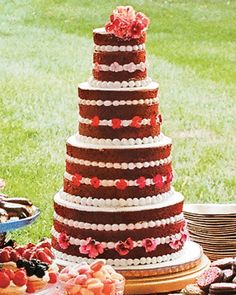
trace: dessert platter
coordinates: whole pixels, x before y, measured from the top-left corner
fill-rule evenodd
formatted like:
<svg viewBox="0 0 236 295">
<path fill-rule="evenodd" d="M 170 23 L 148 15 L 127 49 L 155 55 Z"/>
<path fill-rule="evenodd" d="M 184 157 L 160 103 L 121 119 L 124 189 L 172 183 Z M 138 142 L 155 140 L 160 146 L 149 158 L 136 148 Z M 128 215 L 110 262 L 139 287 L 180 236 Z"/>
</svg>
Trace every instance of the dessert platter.
<svg viewBox="0 0 236 295">
<path fill-rule="evenodd" d="M 28 199 L 20 197 L 9 197 L 3 194 L 0 194 L 0 234 L 3 233 L 17 229 L 21 228 L 34 222 L 40 214 L 40 210 L 31 203 Z"/>
<path fill-rule="evenodd" d="M 170 281 L 174 273 L 178 274 L 180 283 L 184 284 L 188 272 L 191 281 L 209 265 L 209 260 L 203 255 L 201 247 L 196 243 L 188 241 L 188 233 L 183 213 L 184 196 L 172 187 L 173 176 L 171 157 L 172 140 L 161 132 L 162 117 L 159 107 L 159 85 L 148 76 L 145 44 L 149 20 L 142 12 L 135 12 L 131 6 L 121 6 L 113 11 L 109 21 L 104 28 L 98 28 L 93 31 L 94 48 L 92 77 L 86 82 L 80 84 L 78 90 L 78 132 L 66 141 L 66 168 L 63 189 L 56 194 L 54 200 L 54 212 L 52 234 L 52 248 L 58 264 L 65 267 L 69 265 L 83 262 L 92 263 L 97 259 L 103 259 L 127 278 L 125 289 L 127 294 L 147 294 L 173 290 Z M 162 274 L 164 282 L 156 284 Z M 142 288 L 145 282 L 146 287 Z M 151 287 L 147 288 L 148 283 Z"/>
</svg>

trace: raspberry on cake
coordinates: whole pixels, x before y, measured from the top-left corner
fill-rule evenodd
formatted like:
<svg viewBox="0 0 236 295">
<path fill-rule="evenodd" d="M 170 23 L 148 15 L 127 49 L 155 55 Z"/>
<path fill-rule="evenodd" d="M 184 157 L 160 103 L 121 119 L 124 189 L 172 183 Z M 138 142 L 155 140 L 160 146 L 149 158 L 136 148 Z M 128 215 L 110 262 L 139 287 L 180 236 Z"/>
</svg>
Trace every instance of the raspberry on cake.
<svg viewBox="0 0 236 295">
<path fill-rule="evenodd" d="M 66 144 L 66 166 L 63 189 L 54 197 L 54 219 L 52 231 L 52 246 L 56 257 L 62 264 L 81 261 L 92 262 L 97 258 L 101 258 L 117 269 L 127 270 L 131 268 L 137 270 L 144 266 L 148 269 L 154 268 L 161 263 L 177 259 L 181 254 L 188 236 L 183 213 L 184 196 L 172 188 L 173 175 L 171 157 L 172 140 L 161 132 L 162 116 L 159 109 L 159 85 L 151 80 L 148 74 L 145 44 L 149 20 L 143 13 L 137 12 L 130 6 L 121 6 L 114 10 L 105 28 L 98 28 L 93 31 L 94 44 L 92 78 L 88 81 L 80 84 L 78 90 L 79 121 L 77 134 L 70 137 Z"/>
</svg>

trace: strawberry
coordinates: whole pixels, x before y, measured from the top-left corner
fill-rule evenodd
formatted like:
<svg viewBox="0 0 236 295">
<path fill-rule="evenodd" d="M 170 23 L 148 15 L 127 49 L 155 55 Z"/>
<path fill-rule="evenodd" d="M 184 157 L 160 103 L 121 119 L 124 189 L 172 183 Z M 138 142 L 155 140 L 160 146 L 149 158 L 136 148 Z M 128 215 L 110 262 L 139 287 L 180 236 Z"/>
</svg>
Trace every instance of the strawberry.
<svg viewBox="0 0 236 295">
<path fill-rule="evenodd" d="M 12 250 L 10 254 L 10 257 L 11 261 L 16 262 L 18 259 L 19 261 L 20 255 L 16 250 Z"/>
<path fill-rule="evenodd" d="M 26 285 L 27 281 L 27 277 L 25 271 L 23 270 L 19 270 L 15 272 L 15 275 L 13 279 L 14 284 L 20 287 Z"/>
<path fill-rule="evenodd" d="M 6 246 L 8 247 L 4 247 L 4 250 L 8 251 L 9 252 L 10 252 L 14 249 L 10 246 Z"/>
<path fill-rule="evenodd" d="M 49 240 L 44 240 L 42 241 L 35 247 L 40 248 L 46 248 L 51 249 L 51 244 Z"/>
<path fill-rule="evenodd" d="M 14 277 L 14 271 L 10 269 L 3 269 L 2 271 L 6 273 L 8 276 L 11 281 Z"/>
<path fill-rule="evenodd" d="M 50 264 L 52 264 L 52 259 L 42 250 L 38 249 L 37 252 L 38 259 L 42 261 L 43 262 Z"/>
<path fill-rule="evenodd" d="M 8 250 L 7 250 L 4 249 L 0 251 L 0 262 L 2 263 L 11 261 L 10 260 L 10 254 Z"/>
<path fill-rule="evenodd" d="M 7 274 L 8 273 L 6 273 L 2 271 L 0 271 L 0 288 L 7 288 L 10 284 L 10 279 Z"/>
<path fill-rule="evenodd" d="M 57 282 L 57 274 L 53 272 L 49 272 L 49 283 L 52 283 L 53 284 Z"/>
<path fill-rule="evenodd" d="M 22 257 L 24 257 L 26 260 L 30 260 L 32 253 L 33 255 L 33 250 L 31 249 L 27 249 L 23 252 Z"/>
<path fill-rule="evenodd" d="M 46 253 L 50 258 L 54 259 L 54 255 L 50 249 L 49 248 L 45 248 L 43 249 L 44 253 Z"/>
<path fill-rule="evenodd" d="M 27 249 L 24 247 L 19 246 L 14 249 L 21 255 L 23 254 L 23 252 Z"/>
<path fill-rule="evenodd" d="M 36 290 L 33 284 L 29 282 L 28 281 L 27 288 L 26 292 L 29 293 L 35 293 L 36 291 Z"/>
<path fill-rule="evenodd" d="M 25 246 L 29 249 L 35 247 L 35 244 L 31 243 L 29 243 Z"/>
</svg>

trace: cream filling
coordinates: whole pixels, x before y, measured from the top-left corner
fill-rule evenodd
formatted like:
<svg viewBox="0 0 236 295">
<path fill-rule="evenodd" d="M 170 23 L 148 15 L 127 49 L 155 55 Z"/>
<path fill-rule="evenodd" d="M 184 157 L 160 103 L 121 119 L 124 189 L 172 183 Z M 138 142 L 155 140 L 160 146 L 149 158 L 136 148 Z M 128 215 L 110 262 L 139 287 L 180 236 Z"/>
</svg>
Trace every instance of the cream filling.
<svg viewBox="0 0 236 295">
<path fill-rule="evenodd" d="M 159 97 L 152 98 L 148 99 L 130 100 L 93 100 L 83 99 L 79 97 L 78 102 L 79 105 L 96 106 L 103 106 L 107 107 L 112 106 L 121 106 L 128 105 L 126 106 L 135 105 L 141 105 L 145 104 L 149 105 L 158 104 L 159 102 Z"/>
<path fill-rule="evenodd" d="M 138 206 L 128 207 L 120 207 L 118 204 L 117 207 L 109 207 L 105 205 L 102 207 L 87 206 L 78 204 L 65 200 L 60 196 L 60 192 L 55 195 L 54 199 L 55 203 L 61 206 L 66 208 L 80 211 L 93 212 L 115 212 L 113 213 L 122 212 L 137 212 L 147 210 L 152 210 L 159 209 L 171 206 L 177 204 L 178 204 L 184 201 L 184 199 L 183 195 L 177 192 L 174 192 L 171 194 L 161 202 L 158 203 Z"/>
<path fill-rule="evenodd" d="M 74 195 L 69 194 L 61 190 L 59 193 L 60 194 L 60 198 L 71 203 L 79 204 L 84 206 L 103 207 L 116 207 L 114 208 L 121 207 L 143 206 L 147 205 L 156 204 L 162 202 L 166 199 L 174 195 L 175 193 L 174 189 L 172 188 L 167 192 L 156 195 L 138 198 L 134 197 L 126 199 L 119 198 L 119 199 L 115 198 L 109 199 L 98 198 L 86 197 L 82 197 Z"/>
<path fill-rule="evenodd" d="M 124 162 L 120 163 L 116 162 L 115 163 L 109 162 L 101 162 L 85 160 L 72 157 L 67 154 L 66 155 L 66 160 L 70 163 L 82 165 L 89 167 L 89 166 L 103 168 L 109 168 L 107 169 L 114 168 L 112 169 L 132 170 L 138 168 L 138 169 L 152 167 L 158 167 L 158 166 L 167 164 L 171 163 L 171 155 L 168 157 L 163 159 L 151 161 L 139 162 Z"/>
</svg>

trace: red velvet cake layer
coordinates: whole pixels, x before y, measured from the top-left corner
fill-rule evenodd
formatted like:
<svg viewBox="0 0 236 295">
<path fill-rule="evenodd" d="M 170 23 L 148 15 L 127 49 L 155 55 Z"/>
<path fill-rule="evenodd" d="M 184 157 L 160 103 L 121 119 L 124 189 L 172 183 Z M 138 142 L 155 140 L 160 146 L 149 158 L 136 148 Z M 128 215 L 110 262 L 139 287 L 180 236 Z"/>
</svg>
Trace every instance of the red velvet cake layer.
<svg viewBox="0 0 236 295">
<path fill-rule="evenodd" d="M 132 91 L 127 90 L 117 91 L 106 89 L 108 90 L 100 89 L 91 89 L 93 88 L 87 89 L 79 87 L 78 90 L 78 94 L 80 98 L 88 100 L 108 100 L 112 101 L 119 100 L 132 100 L 149 99 L 157 97 L 158 89 L 156 86 L 154 89 L 144 88 L 146 89 L 141 89 L 135 90 L 137 89 L 132 89 Z"/>
<path fill-rule="evenodd" d="M 79 134 L 85 136 L 101 139 L 102 138 L 108 139 L 112 139 L 119 138 L 117 139 L 130 138 L 142 138 L 152 136 L 158 136 L 160 133 L 160 124 L 158 124 L 154 127 L 148 125 L 138 128 L 127 126 L 129 127 L 121 127 L 118 129 L 113 129 L 112 127 L 106 126 L 95 126 L 95 127 L 88 124 L 84 124 L 80 123 L 79 126 Z"/>
<path fill-rule="evenodd" d="M 135 64 L 138 64 L 146 61 L 146 54 L 145 50 L 139 50 L 141 51 L 121 52 L 94 52 L 93 57 L 93 63 L 103 64 L 110 65 L 115 62 L 119 64 L 120 65 L 128 64 L 132 62 Z"/>
<path fill-rule="evenodd" d="M 107 224 L 117 224 L 126 223 L 124 224 L 135 223 L 142 221 L 146 221 L 159 220 L 169 218 L 173 216 L 181 214 L 183 209 L 183 201 L 179 202 L 179 203 L 160 208 L 157 208 L 139 211 L 120 211 L 119 213 L 99 211 L 98 207 L 96 211 L 84 211 L 73 209 L 68 208 L 60 205 L 54 202 L 54 209 L 57 214 L 64 217 L 83 222 Z"/>
<path fill-rule="evenodd" d="M 81 117 L 86 118 L 93 119 L 97 115 L 100 120 L 107 119 L 119 118 L 121 120 L 129 120 L 135 117 L 136 116 L 138 116 L 142 118 L 150 118 L 152 114 L 153 115 L 157 115 L 158 113 L 158 104 L 149 105 L 145 104 L 141 105 L 123 106 L 115 107 L 117 106 L 95 106 L 79 104 L 79 113 Z"/>
<path fill-rule="evenodd" d="M 101 71 L 93 70 L 93 76 L 96 80 L 103 81 L 111 81 L 113 82 L 118 81 L 122 82 L 123 81 L 129 81 L 134 80 L 132 81 L 140 80 L 144 80 L 147 76 L 147 71 L 145 70 L 146 71 L 137 70 L 133 72 L 125 71 L 116 72 L 108 71 Z"/>
<path fill-rule="evenodd" d="M 94 30 L 93 35 L 94 43 L 97 45 L 107 45 L 118 46 L 125 45 L 125 46 L 129 45 L 134 46 L 132 45 L 137 45 L 145 43 L 146 39 L 146 33 L 144 32 L 141 36 L 140 38 L 134 39 L 125 40 L 115 36 L 115 35 L 108 33 L 102 32 L 98 30 Z"/>
<path fill-rule="evenodd" d="M 182 246 L 177 250 L 172 249 L 168 244 L 163 244 L 165 245 L 158 245 L 157 249 L 154 251 L 150 252 L 146 252 L 144 248 L 140 247 L 142 248 L 137 247 L 131 250 L 127 255 L 123 256 L 122 256 L 117 252 L 113 249 L 108 249 L 102 254 L 101 254 L 95 258 L 114 259 L 123 259 L 121 258 L 127 259 L 131 258 L 132 259 L 144 257 L 156 257 L 169 254 L 174 253 L 181 250 Z M 52 247 L 57 250 L 61 252 L 65 253 L 69 255 L 78 256 L 86 258 L 88 258 L 89 257 L 85 254 L 80 254 L 79 250 L 79 246 L 72 245 L 68 248 L 65 250 L 61 249 L 57 241 L 53 236 L 52 239 Z"/>
<path fill-rule="evenodd" d="M 87 237 L 91 237 L 97 241 L 110 242 L 117 242 L 120 240 L 124 241 L 129 238 L 132 238 L 133 241 L 141 240 L 152 237 L 153 238 L 159 238 L 173 235 L 178 234 L 185 223 L 184 221 L 180 221 L 180 222 L 163 226 L 143 229 L 139 229 L 122 231 L 107 231 L 103 230 L 103 231 L 83 229 L 75 228 L 65 224 L 61 223 L 54 219 L 54 227 L 57 232 L 65 232 L 68 236 L 73 237 L 79 239 L 86 239 Z"/>
<path fill-rule="evenodd" d="M 110 162 L 114 163 L 116 162 L 120 163 L 127 162 L 125 163 L 134 162 L 139 162 L 154 161 L 166 158 L 170 156 L 171 152 L 171 144 L 166 145 L 158 147 L 144 148 L 137 148 L 137 147 L 126 149 L 111 149 L 107 148 L 105 149 L 101 147 L 100 149 L 95 149 L 87 147 L 88 148 L 83 148 L 77 147 L 67 143 L 66 146 L 66 151 L 68 155 L 75 158 L 87 160 L 91 161 L 106 162 Z"/>
</svg>

